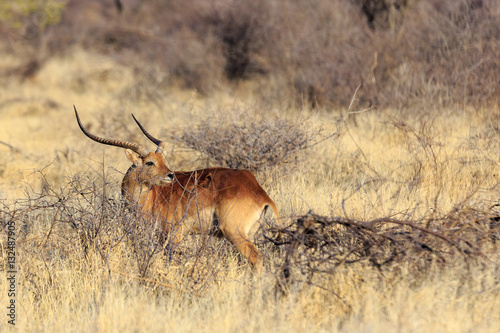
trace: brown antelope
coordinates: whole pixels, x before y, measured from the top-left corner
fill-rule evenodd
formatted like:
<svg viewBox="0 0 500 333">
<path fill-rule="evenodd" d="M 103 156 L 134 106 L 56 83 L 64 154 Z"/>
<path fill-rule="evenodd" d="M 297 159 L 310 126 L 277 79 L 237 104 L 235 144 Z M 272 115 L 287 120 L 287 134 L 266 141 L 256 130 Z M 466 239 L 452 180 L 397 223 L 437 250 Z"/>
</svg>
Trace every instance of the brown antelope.
<svg viewBox="0 0 500 333">
<path fill-rule="evenodd" d="M 251 241 L 258 226 L 258 222 L 268 207 L 272 209 L 280 223 L 278 209 L 273 201 L 259 184 L 254 175 L 246 170 L 231 169 L 219 167 L 209 168 L 186 172 L 172 171 L 165 165 L 163 154 L 165 143 L 149 134 L 139 122 L 134 118 L 141 130 L 157 147 L 156 152 L 149 152 L 138 144 L 123 141 L 104 139 L 91 134 L 83 127 L 75 107 L 75 113 L 79 127 L 86 136 L 99 143 L 125 148 L 127 157 L 133 164 L 126 173 L 122 182 L 122 195 L 127 199 L 137 204 L 141 211 L 156 220 L 160 221 L 163 238 L 170 233 L 174 246 L 188 233 L 207 234 L 214 231 L 214 227 L 224 235 L 250 262 L 255 271 L 261 272 L 263 262 L 262 255 Z"/>
</svg>

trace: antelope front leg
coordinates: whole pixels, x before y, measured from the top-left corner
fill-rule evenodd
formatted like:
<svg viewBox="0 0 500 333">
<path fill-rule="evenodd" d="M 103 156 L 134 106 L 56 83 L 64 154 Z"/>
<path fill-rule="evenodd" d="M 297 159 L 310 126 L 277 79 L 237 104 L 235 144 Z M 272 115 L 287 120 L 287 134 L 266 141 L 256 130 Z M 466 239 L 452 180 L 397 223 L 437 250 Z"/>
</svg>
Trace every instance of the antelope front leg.
<svg viewBox="0 0 500 333">
<path fill-rule="evenodd" d="M 180 244 L 184 237 L 184 229 L 182 225 L 173 225 L 170 223 L 164 227 L 161 237 L 161 242 L 164 253 L 169 256 L 169 260 L 171 260 L 174 252 L 181 255 L 182 251 L 179 248 Z"/>
</svg>

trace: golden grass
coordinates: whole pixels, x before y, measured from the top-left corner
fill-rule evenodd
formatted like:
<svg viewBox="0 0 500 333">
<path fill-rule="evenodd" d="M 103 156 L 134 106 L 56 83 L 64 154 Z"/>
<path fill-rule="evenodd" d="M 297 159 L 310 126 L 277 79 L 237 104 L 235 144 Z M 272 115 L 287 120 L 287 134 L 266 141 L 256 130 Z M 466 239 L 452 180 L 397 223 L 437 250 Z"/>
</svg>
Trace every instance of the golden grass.
<svg viewBox="0 0 500 333">
<path fill-rule="evenodd" d="M 216 252 L 197 261 L 193 258 L 179 264 L 166 264 L 165 258 L 156 255 L 146 278 L 140 278 L 132 246 L 126 241 L 107 251 L 104 258 L 91 249 L 85 257 L 77 234 L 65 223 L 52 226 L 53 211 L 45 215 L 26 213 L 17 222 L 17 314 L 16 327 L 19 331 L 174 332 L 279 332 L 302 331 L 496 332 L 500 331 L 500 280 L 498 244 L 485 244 L 483 249 L 489 259 L 465 262 L 459 259 L 444 268 L 432 266 L 424 273 L 415 275 L 402 263 L 393 271 L 381 273 L 364 264 L 339 268 L 334 275 L 326 277 L 335 294 L 307 284 L 297 284 L 286 297 L 274 291 L 279 254 L 268 251 L 267 271 L 262 278 L 253 276 L 247 265 L 227 243 L 215 241 Z M 303 214 L 312 208 L 317 214 L 340 215 L 364 220 L 385 216 L 418 219 L 431 211 L 444 215 L 455 207 L 472 207 L 486 211 L 499 202 L 500 162 L 500 137 L 497 124 L 499 109 L 478 110 L 458 108 L 447 110 L 431 110 L 420 116 L 403 114 L 397 110 L 373 110 L 351 116 L 342 128 L 340 136 L 314 146 L 295 171 L 288 174 L 279 171 L 263 186 L 276 202 L 284 219 Z M 147 145 L 129 115 L 133 111 L 152 133 L 175 132 L 205 119 L 213 112 L 229 112 L 239 107 L 271 117 L 285 117 L 333 133 L 342 111 L 276 110 L 255 105 L 250 92 L 252 83 L 243 84 L 232 91 L 220 91 L 209 96 L 174 89 L 158 92 L 152 84 L 135 82 L 132 70 L 109 59 L 79 50 L 69 57 L 51 59 L 35 78 L 20 83 L 13 77 L 2 79 L 0 99 L 0 140 L 12 146 L 0 145 L 3 157 L 0 163 L 0 198 L 13 210 L 14 201 L 26 198 L 26 186 L 39 193 L 43 187 L 57 189 L 65 187 L 72 176 L 84 174 L 99 182 L 103 173 L 113 185 L 108 191 L 110 196 L 118 197 L 118 184 L 121 175 L 129 166 L 121 149 L 101 146 L 85 138 L 77 128 L 72 106 L 76 105 L 83 120 L 94 133 L 113 138 L 138 141 Z M 188 164 L 195 154 L 173 146 L 167 157 L 176 170 L 205 166 Z M 7 284 L 0 284 L 0 304 L 3 309 L 0 331 L 8 329 L 4 305 L 8 304 Z M 153 95 L 155 103 L 139 94 L 138 89 Z M 2 257 L 6 260 L 5 240 L 2 236 Z M 193 246 L 200 246 L 202 240 L 193 236 Z"/>
</svg>

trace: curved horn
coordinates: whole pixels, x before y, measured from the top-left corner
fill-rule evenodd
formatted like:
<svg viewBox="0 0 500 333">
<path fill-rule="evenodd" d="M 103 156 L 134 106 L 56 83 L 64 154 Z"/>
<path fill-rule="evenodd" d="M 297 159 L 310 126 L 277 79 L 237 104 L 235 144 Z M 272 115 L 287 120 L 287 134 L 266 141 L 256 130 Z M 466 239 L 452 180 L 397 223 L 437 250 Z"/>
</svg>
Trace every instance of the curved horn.
<svg viewBox="0 0 500 333">
<path fill-rule="evenodd" d="M 141 124 L 135 117 L 133 114 L 131 114 L 133 118 L 141 130 L 148 139 L 158 146 L 157 150 L 156 151 L 157 153 L 160 152 L 162 153 L 164 149 L 165 144 L 163 141 L 156 138 L 151 135 Z"/>
<path fill-rule="evenodd" d="M 99 137 L 88 132 L 83 126 L 81 122 L 75 106 L 74 107 L 75 113 L 78 124 L 83 133 L 92 140 L 102 144 L 104 144 L 124 148 L 132 150 L 141 156 L 145 156 L 149 153 L 146 149 L 142 147 L 137 144 L 123 141 L 106 139 Z"/>
</svg>

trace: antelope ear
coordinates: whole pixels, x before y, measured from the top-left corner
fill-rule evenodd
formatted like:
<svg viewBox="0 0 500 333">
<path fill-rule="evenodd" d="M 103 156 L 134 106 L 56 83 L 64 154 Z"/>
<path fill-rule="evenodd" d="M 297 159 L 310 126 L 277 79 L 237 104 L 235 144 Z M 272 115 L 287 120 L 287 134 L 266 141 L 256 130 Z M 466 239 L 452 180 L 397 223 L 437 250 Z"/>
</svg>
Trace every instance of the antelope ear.
<svg viewBox="0 0 500 333">
<path fill-rule="evenodd" d="M 126 149 L 125 152 L 127 157 L 133 164 L 137 165 L 141 165 L 142 161 L 142 160 L 139 155 L 135 152 L 129 149 Z"/>
</svg>

